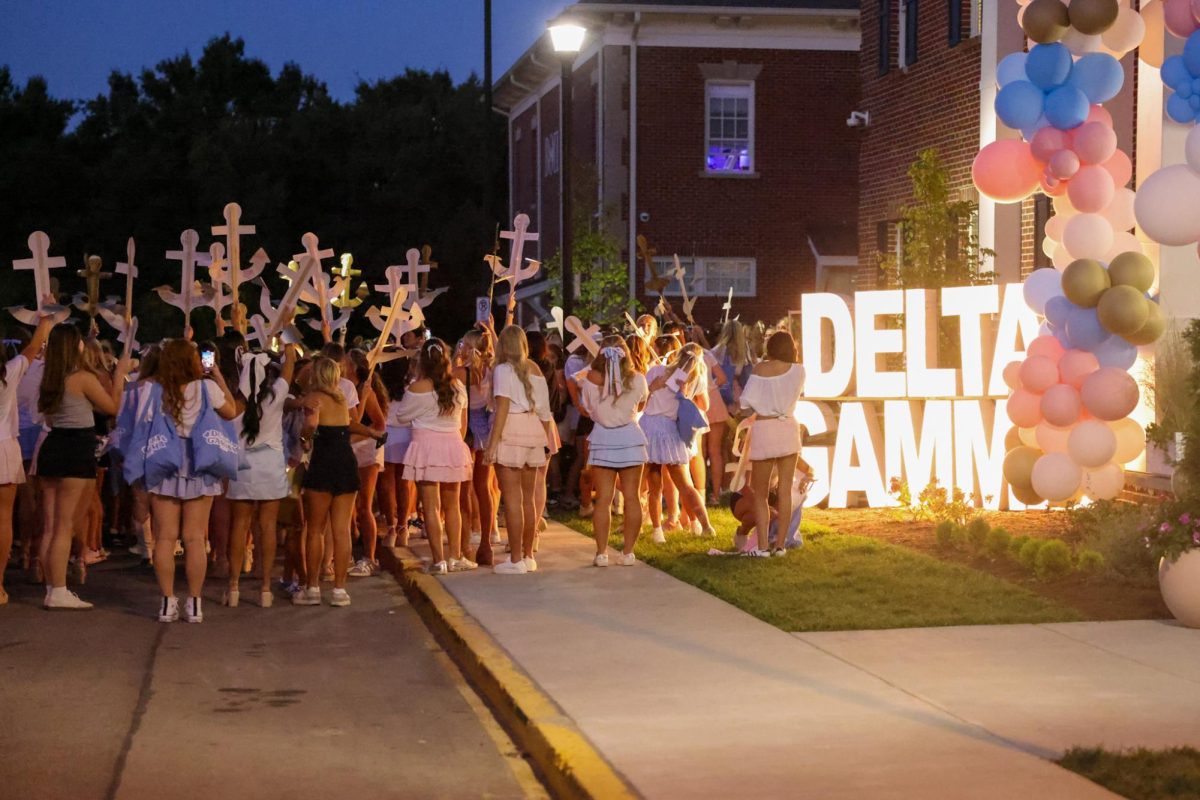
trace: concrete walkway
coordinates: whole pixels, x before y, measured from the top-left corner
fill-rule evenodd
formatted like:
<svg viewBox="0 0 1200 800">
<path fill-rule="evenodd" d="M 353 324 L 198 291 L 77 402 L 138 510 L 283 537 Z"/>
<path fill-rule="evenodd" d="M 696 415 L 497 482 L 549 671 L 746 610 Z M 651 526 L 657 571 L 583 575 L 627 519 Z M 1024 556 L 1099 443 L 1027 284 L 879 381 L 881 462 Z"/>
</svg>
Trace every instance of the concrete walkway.
<svg viewBox="0 0 1200 800">
<path fill-rule="evenodd" d="M 640 792 L 649 797 L 913 798 L 1112 797 L 1107 791 L 1045 760 L 1072 745 L 1200 744 L 1200 633 L 1160 622 L 959 628 L 808 634 L 787 634 L 649 566 L 591 568 L 591 541 L 554 523 L 540 545 L 538 574 L 500 577 L 487 571 L 447 576 L 445 585 Z"/>
</svg>

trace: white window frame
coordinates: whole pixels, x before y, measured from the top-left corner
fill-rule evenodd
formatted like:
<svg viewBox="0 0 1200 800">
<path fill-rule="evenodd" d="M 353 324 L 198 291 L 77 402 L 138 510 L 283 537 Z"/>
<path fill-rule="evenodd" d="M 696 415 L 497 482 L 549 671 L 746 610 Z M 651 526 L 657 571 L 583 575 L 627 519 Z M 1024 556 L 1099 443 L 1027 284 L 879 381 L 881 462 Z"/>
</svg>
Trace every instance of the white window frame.
<svg viewBox="0 0 1200 800">
<path fill-rule="evenodd" d="M 751 257 L 680 257 L 680 265 L 684 270 L 688 285 L 688 297 L 728 297 L 728 282 L 714 289 L 707 287 L 707 273 L 710 265 L 723 264 L 729 262 L 743 262 L 749 265 L 749 289 L 740 291 L 735 286 L 734 297 L 751 298 L 757 297 L 757 260 Z M 682 297 L 678 281 L 673 278 L 674 261 L 672 257 L 659 257 L 654 259 L 654 268 L 660 276 L 671 276 L 672 280 L 664 290 L 663 295 L 671 297 Z M 645 278 L 648 280 L 654 277 L 646 273 Z"/>
<path fill-rule="evenodd" d="M 707 174 L 718 175 L 747 175 L 756 174 L 758 169 L 755 150 L 755 103 L 756 87 L 754 81 L 708 80 L 705 85 L 704 114 L 704 169 Z M 749 169 L 712 169 L 709 164 L 709 157 L 712 140 L 710 122 L 710 103 L 714 96 L 740 98 L 745 97 L 748 101 L 748 123 L 747 150 L 749 158 Z"/>
</svg>

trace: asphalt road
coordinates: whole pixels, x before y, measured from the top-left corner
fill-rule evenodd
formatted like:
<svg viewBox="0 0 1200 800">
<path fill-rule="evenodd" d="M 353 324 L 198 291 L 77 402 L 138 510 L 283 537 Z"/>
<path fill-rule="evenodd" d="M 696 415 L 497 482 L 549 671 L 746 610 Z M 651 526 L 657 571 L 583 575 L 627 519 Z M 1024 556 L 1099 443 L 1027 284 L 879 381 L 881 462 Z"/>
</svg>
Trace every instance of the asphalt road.
<svg viewBox="0 0 1200 800">
<path fill-rule="evenodd" d="M 546 796 L 525 762 L 433 640 L 390 577 L 360 579 L 351 583 L 352 607 L 294 607 L 279 598 L 269 611 L 245 601 L 237 610 L 219 607 L 220 585 L 208 582 L 204 624 L 157 623 L 157 591 L 150 572 L 125 561 L 95 566 L 80 594 L 97 605 L 94 611 L 49 613 L 40 608 L 42 591 L 10 571 L 6 583 L 13 600 L 0 608 L 0 798 L 229 800 L 283 796 L 322 798 L 521 798 Z M 257 585 L 243 582 L 243 597 L 257 600 Z"/>
</svg>

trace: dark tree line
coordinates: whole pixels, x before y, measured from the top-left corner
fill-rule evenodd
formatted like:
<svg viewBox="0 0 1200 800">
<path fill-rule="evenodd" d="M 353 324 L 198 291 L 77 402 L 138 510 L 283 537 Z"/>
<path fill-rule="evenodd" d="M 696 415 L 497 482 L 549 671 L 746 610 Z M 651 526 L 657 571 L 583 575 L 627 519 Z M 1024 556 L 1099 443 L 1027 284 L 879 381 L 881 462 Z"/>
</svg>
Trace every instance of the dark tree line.
<svg viewBox="0 0 1200 800">
<path fill-rule="evenodd" d="M 146 339 L 180 333 L 183 315 L 159 300 L 152 287 L 168 284 L 179 289 L 179 262 L 167 262 L 164 252 L 178 249 L 180 232 L 195 227 L 205 248 L 227 202 L 239 202 L 245 223 L 257 225 L 258 234 L 243 240 L 243 265 L 260 245 L 268 251 L 273 298 L 279 300 L 285 283 L 274 275 L 275 264 L 302 250 L 300 235 L 309 229 L 338 254 L 349 250 L 369 283 L 382 283 L 385 266 L 403 263 L 406 249 L 431 244 L 438 265 L 429 286 L 452 286 L 430 309 L 433 320 L 447 331 L 460 330 L 472 320 L 473 297 L 485 292 L 489 278 L 482 260 L 504 208 L 502 172 L 486 176 L 484 164 L 503 165 L 504 127 L 485 115 L 483 86 L 475 76 L 456 86 L 447 73 L 409 70 L 396 78 L 357 86 L 354 102 L 336 103 L 321 82 L 290 63 L 273 76 L 264 62 L 245 56 L 243 41 L 226 36 L 210 41 L 196 60 L 185 54 L 134 75 L 113 72 L 107 94 L 82 103 L 53 97 L 41 77 L 16 87 L 7 68 L 0 66 L 0 270 L 0 305 L 33 305 L 33 274 L 11 270 L 11 260 L 30 256 L 25 241 L 32 230 L 45 230 L 51 238 L 51 255 L 66 256 L 69 267 L 52 272 L 64 294 L 83 290 L 83 279 L 76 276 L 85 252 L 101 254 L 106 270 L 124 259 L 126 238 L 136 237 L 139 270 L 134 307 Z M 200 310 L 192 319 L 199 337 L 213 331 L 212 310 Z M 103 293 L 124 295 L 123 276 L 107 280 Z M 254 313 L 258 292 L 243 288 L 243 300 Z M 374 330 L 356 315 L 353 332 Z M 382 305 L 383 295 L 374 293 L 370 301 Z"/>
</svg>

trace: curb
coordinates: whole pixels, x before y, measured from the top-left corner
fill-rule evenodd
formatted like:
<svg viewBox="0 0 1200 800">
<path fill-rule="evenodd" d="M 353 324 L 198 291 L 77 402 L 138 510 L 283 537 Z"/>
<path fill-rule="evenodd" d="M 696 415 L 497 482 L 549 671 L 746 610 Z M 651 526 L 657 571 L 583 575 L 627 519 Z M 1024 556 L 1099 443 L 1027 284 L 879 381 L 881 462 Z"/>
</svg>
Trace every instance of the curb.
<svg viewBox="0 0 1200 800">
<path fill-rule="evenodd" d="M 390 571 L 437 640 L 492 708 L 502 725 L 529 756 L 554 797 L 606 800 L 640 796 L 595 748 L 575 724 L 512 659 L 501 645 L 465 610 L 439 580 L 422 572 L 423 562 L 406 548 L 380 548 L 381 563 Z"/>
</svg>

